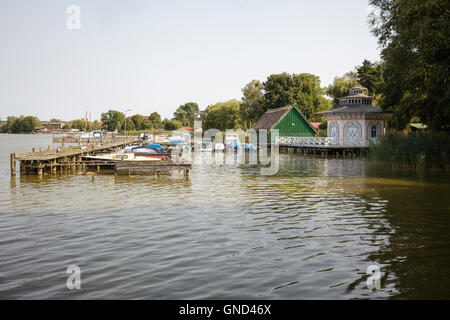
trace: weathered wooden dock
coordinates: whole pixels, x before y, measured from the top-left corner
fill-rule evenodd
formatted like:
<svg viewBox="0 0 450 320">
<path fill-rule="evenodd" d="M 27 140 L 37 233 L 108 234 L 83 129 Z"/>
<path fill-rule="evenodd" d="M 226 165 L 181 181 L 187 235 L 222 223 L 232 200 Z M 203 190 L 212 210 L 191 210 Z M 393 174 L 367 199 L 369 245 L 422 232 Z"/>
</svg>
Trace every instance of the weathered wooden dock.
<svg viewBox="0 0 450 320">
<path fill-rule="evenodd" d="M 189 173 L 192 167 L 191 163 L 185 162 L 174 162 L 171 160 L 167 160 L 163 161 L 116 161 L 114 167 L 115 173 L 120 174 L 144 174 L 153 173 L 159 176 L 160 173 L 165 173 L 175 171 L 183 171 L 185 178 L 189 177 Z"/>
<path fill-rule="evenodd" d="M 94 160 L 84 159 L 84 157 L 101 153 L 111 152 L 129 145 L 138 144 L 140 139 L 135 138 L 127 139 L 123 138 L 105 143 L 94 143 L 69 147 L 61 147 L 53 149 L 49 146 L 47 150 L 33 148 L 32 152 L 19 154 L 15 153 L 11 154 L 11 175 L 16 176 L 16 162 L 19 162 L 20 171 L 20 175 L 33 174 L 41 175 L 49 173 L 56 173 L 59 168 L 61 171 L 65 169 L 75 169 L 84 170 L 87 168 L 95 168 L 99 172 L 102 168 L 113 169 L 115 174 L 140 174 L 153 173 L 157 175 L 173 171 L 182 171 L 187 179 L 191 168 L 191 164 L 186 162 L 175 162 L 171 160 L 151 161 L 126 161 Z"/>
<path fill-rule="evenodd" d="M 50 146 L 46 149 L 39 148 L 38 151 L 35 147 L 31 152 L 25 153 L 13 153 L 10 155 L 11 175 L 16 175 L 16 162 L 19 161 L 20 174 L 36 174 L 41 175 L 47 172 L 55 173 L 57 169 L 68 169 L 80 167 L 84 166 L 83 156 L 88 155 L 93 155 L 100 153 L 110 152 L 130 144 L 136 143 L 136 139 L 132 138 L 126 139 L 117 139 L 113 142 L 99 144 L 95 143 L 84 145 L 66 147 L 52 148 Z"/>
</svg>

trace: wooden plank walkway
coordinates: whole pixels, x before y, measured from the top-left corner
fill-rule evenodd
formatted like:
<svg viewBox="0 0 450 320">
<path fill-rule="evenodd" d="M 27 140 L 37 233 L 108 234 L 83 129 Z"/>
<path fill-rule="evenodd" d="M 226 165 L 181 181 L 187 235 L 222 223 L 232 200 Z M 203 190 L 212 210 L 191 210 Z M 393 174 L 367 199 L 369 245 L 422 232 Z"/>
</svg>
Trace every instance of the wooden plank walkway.
<svg viewBox="0 0 450 320">
<path fill-rule="evenodd" d="M 96 167 L 98 172 L 102 168 L 113 168 L 115 174 L 139 174 L 152 173 L 157 174 L 175 171 L 183 171 L 185 178 L 188 178 L 192 165 L 187 162 L 173 162 L 172 160 L 150 161 L 122 161 L 100 160 L 91 160 L 82 157 L 113 151 L 118 148 L 123 148 L 127 145 L 140 143 L 140 140 L 136 138 L 130 139 L 115 139 L 117 141 L 100 144 L 91 144 L 83 146 L 69 147 L 62 147 L 55 149 L 48 148 L 47 150 L 40 149 L 37 152 L 34 147 L 32 152 L 17 154 L 11 154 L 11 174 L 13 177 L 16 173 L 16 160 L 20 165 L 20 174 L 36 174 L 41 175 L 46 172 L 55 173 L 59 167 L 61 171 L 64 169 L 84 169 L 88 167 Z"/>
<path fill-rule="evenodd" d="M 175 171 L 183 171 L 186 177 L 188 176 L 192 166 L 190 163 L 184 162 L 180 163 L 176 163 L 170 160 L 164 161 L 116 161 L 115 166 L 115 173 L 124 173 L 128 174 L 135 173 L 155 173 Z"/>
<path fill-rule="evenodd" d="M 55 172 L 57 167 L 61 168 L 70 168 L 79 166 L 83 166 L 82 157 L 86 155 L 94 155 L 98 153 L 111 151 L 117 148 L 122 148 L 129 144 L 136 144 L 139 140 L 135 138 L 130 139 L 117 139 L 117 141 L 100 144 L 91 144 L 83 146 L 80 145 L 75 147 L 62 147 L 55 149 L 51 149 L 50 147 L 46 150 L 39 149 L 37 152 L 34 147 L 32 152 L 15 154 L 14 152 L 10 155 L 11 173 L 14 177 L 16 173 L 16 161 L 20 161 L 20 174 L 43 174 L 47 169 L 51 172 Z"/>
</svg>

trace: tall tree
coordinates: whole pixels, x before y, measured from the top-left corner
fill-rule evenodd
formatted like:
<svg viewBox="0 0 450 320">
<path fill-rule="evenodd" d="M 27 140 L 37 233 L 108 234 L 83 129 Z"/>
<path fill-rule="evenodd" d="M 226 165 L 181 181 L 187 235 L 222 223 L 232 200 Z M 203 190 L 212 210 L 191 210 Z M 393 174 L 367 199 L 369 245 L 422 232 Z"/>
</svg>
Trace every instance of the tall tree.
<svg viewBox="0 0 450 320">
<path fill-rule="evenodd" d="M 320 81 L 319 77 L 308 73 L 294 74 L 283 73 L 281 74 L 271 74 L 263 84 L 264 92 L 264 108 L 269 109 L 290 105 L 295 105 L 308 119 L 312 118 L 314 113 L 316 112 L 325 110 L 329 108 L 329 103 L 327 99 L 323 97 L 324 91 L 320 86 Z"/>
<path fill-rule="evenodd" d="M 176 111 L 174 113 L 174 119 L 175 119 L 182 123 L 183 126 L 189 126 L 193 127 L 194 122 L 199 113 L 199 107 L 197 103 L 193 102 L 188 102 L 178 107 Z"/>
<path fill-rule="evenodd" d="M 151 121 L 153 127 L 157 129 L 161 129 L 162 127 L 162 123 L 160 114 L 156 112 L 152 112 L 149 117 L 149 121 Z"/>
<path fill-rule="evenodd" d="M 12 132 L 12 128 L 14 124 L 19 118 L 12 116 L 8 116 L 7 119 L 6 123 L 2 126 L 1 131 L 4 133 L 10 133 Z"/>
<path fill-rule="evenodd" d="M 122 125 L 121 130 L 131 131 L 136 130 L 135 123 L 133 121 L 131 117 L 127 117 L 125 121 L 124 121 Z M 138 128 L 137 130 L 139 130 Z"/>
<path fill-rule="evenodd" d="M 369 16 L 369 22 L 373 32 L 378 38 L 383 49 L 381 55 L 384 60 L 384 83 L 382 87 L 381 107 L 395 112 L 390 123 L 400 129 L 405 127 L 412 117 L 417 116 L 434 131 L 440 130 L 450 122 L 450 87 L 449 83 L 450 65 L 450 2 L 434 0 L 368 0 L 375 9 Z"/>
<path fill-rule="evenodd" d="M 125 117 L 125 115 L 121 112 L 114 110 L 109 110 L 108 112 L 104 113 L 101 114 L 101 121 L 103 121 L 106 126 L 108 131 L 115 131 L 120 129 L 124 123 Z"/>
<path fill-rule="evenodd" d="M 357 79 L 358 83 L 362 85 L 363 87 L 367 88 L 369 95 L 373 96 L 377 95 L 380 91 L 383 84 L 383 65 L 380 63 L 373 63 L 365 58 L 361 66 L 356 67 L 357 73 Z"/>
<path fill-rule="evenodd" d="M 137 130 L 142 130 L 142 124 L 145 119 L 142 115 L 138 114 L 131 116 L 131 119 L 134 125 L 134 128 Z M 127 125 L 128 127 L 128 124 Z"/>
<path fill-rule="evenodd" d="M 176 130 L 181 128 L 182 127 L 182 123 L 179 121 L 175 119 L 170 120 L 166 119 L 163 121 L 164 129 L 167 130 Z"/>
<path fill-rule="evenodd" d="M 264 112 L 264 102 L 263 87 L 262 83 L 258 80 L 252 80 L 241 90 L 243 94 L 241 107 L 240 108 L 241 117 L 244 128 L 250 128 L 259 118 Z"/>
<path fill-rule="evenodd" d="M 220 102 L 213 105 L 207 107 L 203 115 L 203 129 L 217 129 L 223 131 L 229 129 L 237 129 L 242 128 L 242 123 L 240 114 L 241 102 L 235 99 L 224 102 Z"/>
</svg>

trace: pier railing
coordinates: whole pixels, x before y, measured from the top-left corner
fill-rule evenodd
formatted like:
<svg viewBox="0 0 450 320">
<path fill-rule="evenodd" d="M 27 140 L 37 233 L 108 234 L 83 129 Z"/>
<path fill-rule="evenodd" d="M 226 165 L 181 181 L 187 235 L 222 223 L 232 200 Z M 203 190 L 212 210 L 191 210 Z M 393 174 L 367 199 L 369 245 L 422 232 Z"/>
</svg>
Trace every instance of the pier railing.
<svg viewBox="0 0 450 320">
<path fill-rule="evenodd" d="M 326 148 L 357 147 L 367 147 L 371 144 L 376 143 L 377 139 L 373 138 L 365 140 L 357 138 L 353 139 L 347 138 L 346 139 L 327 137 L 278 137 L 277 141 L 280 146 L 295 147 L 315 147 L 319 148 L 321 147 Z"/>
<path fill-rule="evenodd" d="M 118 137 L 113 134 L 105 134 L 99 137 L 78 135 L 66 134 L 62 135 L 58 134 L 53 134 L 53 143 L 70 144 L 79 144 L 102 143 L 111 143 L 119 141 L 120 139 L 124 140 L 126 137 Z"/>
</svg>

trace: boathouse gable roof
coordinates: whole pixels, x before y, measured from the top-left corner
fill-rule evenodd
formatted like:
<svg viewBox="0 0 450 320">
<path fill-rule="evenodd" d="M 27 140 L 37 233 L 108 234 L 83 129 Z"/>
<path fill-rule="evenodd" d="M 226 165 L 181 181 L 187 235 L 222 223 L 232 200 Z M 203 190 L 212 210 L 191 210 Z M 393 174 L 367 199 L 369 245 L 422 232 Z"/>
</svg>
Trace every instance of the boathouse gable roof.
<svg viewBox="0 0 450 320">
<path fill-rule="evenodd" d="M 263 129 L 269 130 L 274 128 L 284 117 L 290 110 L 293 106 L 284 106 L 286 107 L 281 107 L 267 110 L 256 123 L 252 128 L 256 130 Z"/>
<path fill-rule="evenodd" d="M 286 106 L 267 110 L 256 123 L 253 127 L 254 130 L 267 129 L 265 130 L 279 129 L 280 136 L 281 134 L 304 136 L 305 134 L 309 136 L 314 136 L 317 131 L 310 123 L 302 113 L 295 107 L 291 105 Z M 293 124 L 297 124 L 296 126 Z"/>
</svg>

